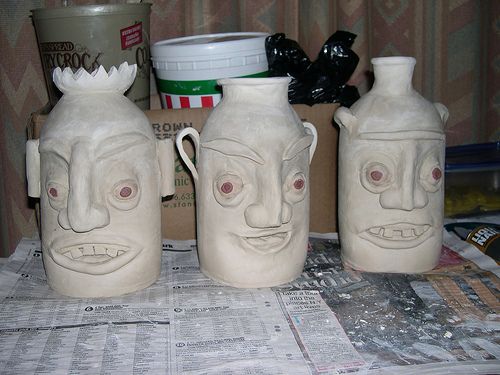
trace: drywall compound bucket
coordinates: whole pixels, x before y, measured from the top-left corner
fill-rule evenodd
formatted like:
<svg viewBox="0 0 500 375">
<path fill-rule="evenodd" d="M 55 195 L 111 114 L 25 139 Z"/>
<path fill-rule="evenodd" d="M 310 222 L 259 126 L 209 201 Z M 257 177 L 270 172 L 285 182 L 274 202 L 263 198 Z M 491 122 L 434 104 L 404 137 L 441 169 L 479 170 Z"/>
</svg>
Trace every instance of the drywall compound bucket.
<svg viewBox="0 0 500 375">
<path fill-rule="evenodd" d="M 130 64 L 137 64 L 137 74 L 135 82 L 125 95 L 143 110 L 149 109 L 150 103 L 150 90 L 149 17 L 151 4 L 140 4 L 119 4 L 74 6 L 59 8 L 45 8 L 32 10 L 32 14 L 47 85 L 51 105 L 55 105 L 62 94 L 58 90 L 52 82 L 52 71 L 57 67 L 63 68 L 70 67 L 75 71 L 82 67 L 90 73 L 102 65 L 109 71 L 111 66 L 117 66 L 126 61 Z"/>
<path fill-rule="evenodd" d="M 220 101 L 222 92 L 216 81 L 222 78 L 249 77 L 266 77 L 268 69 L 265 47 L 265 39 L 269 34 L 253 32 L 241 32 L 237 33 L 210 34 L 186 37 L 166 40 L 155 43 L 151 48 L 152 63 L 154 67 L 163 108 L 180 108 L 213 107 Z"/>
</svg>

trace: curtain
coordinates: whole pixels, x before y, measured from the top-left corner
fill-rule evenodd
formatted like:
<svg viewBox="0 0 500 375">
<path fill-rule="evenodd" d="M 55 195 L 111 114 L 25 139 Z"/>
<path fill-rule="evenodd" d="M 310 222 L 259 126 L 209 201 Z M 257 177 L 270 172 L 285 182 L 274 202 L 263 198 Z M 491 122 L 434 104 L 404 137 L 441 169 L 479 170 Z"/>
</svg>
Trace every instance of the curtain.
<svg viewBox="0 0 500 375">
<path fill-rule="evenodd" d="M 359 64 L 349 83 L 357 86 L 361 94 L 366 93 L 372 82 L 370 62 L 371 57 L 397 55 L 414 56 L 417 60 L 413 81 L 415 89 L 429 100 L 443 103 L 450 110 L 450 117 L 446 126 L 447 145 L 455 145 L 500 140 L 499 112 L 500 92 L 500 2 L 495 0 L 256 0 L 153 0 L 151 15 L 151 41 L 196 34 L 242 31 L 282 32 L 298 42 L 311 59 L 315 59 L 323 43 L 335 30 L 346 30 L 358 35 L 352 49 L 360 56 Z M 0 15 L 0 210 L 0 256 L 6 256 L 12 252 L 22 236 L 33 236 L 36 226 L 33 204 L 27 199 L 24 162 L 27 122 L 31 113 L 43 106 L 48 100 L 33 26 L 30 17 L 30 9 L 42 7 L 58 7 L 66 3 L 70 5 L 93 4 L 97 1 L 32 0 L 28 1 L 1 0 Z M 100 1 L 100 3 L 120 3 L 120 1 Z"/>
</svg>

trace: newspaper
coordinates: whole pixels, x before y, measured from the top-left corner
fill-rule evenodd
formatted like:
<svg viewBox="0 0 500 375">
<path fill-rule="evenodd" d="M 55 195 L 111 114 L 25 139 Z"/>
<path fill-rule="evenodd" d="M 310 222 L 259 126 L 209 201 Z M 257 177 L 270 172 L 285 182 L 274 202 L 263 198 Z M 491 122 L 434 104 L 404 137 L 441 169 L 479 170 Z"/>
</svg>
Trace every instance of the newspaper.
<svg viewBox="0 0 500 375">
<path fill-rule="evenodd" d="M 39 241 L 23 240 L 0 272 L 0 374 L 340 374 L 344 373 L 389 374 L 459 373 L 470 374 L 500 373 L 500 326 L 497 277 L 490 271 L 482 270 L 469 260 L 444 247 L 440 266 L 431 273 L 420 275 L 370 274 L 344 269 L 340 260 L 339 245 L 335 235 L 311 238 L 307 261 L 303 275 L 292 283 L 277 288 L 239 289 L 222 286 L 200 274 L 194 241 L 164 241 L 161 278 L 153 285 L 142 291 L 112 298 L 77 299 L 60 296 L 48 288 L 43 268 Z"/>
<path fill-rule="evenodd" d="M 499 280 L 492 271 L 497 271 L 479 250 L 472 256 L 467 252 L 456 252 L 450 249 L 462 249 L 463 242 L 457 237 L 445 235 L 446 239 L 438 266 L 431 272 L 413 275 L 403 274 L 365 273 L 344 269 L 340 259 L 340 247 L 338 241 L 310 238 L 312 249 L 301 277 L 292 283 L 293 288 L 319 290 L 325 301 L 335 313 L 352 344 L 366 363 L 357 370 L 363 373 L 417 374 L 432 373 L 494 374 L 500 372 L 500 325 Z M 485 271 L 470 259 L 488 267 Z"/>
<path fill-rule="evenodd" d="M 165 241 L 161 278 L 154 285 L 142 291 L 116 298 L 80 299 L 63 297 L 50 290 L 46 282 L 41 260 L 40 242 L 23 240 L 0 273 L 0 373 L 5 374 L 83 374 L 87 373 L 188 374 L 215 374 L 232 373 L 265 374 L 306 374 L 331 369 L 355 367 L 364 363 L 346 336 L 334 314 L 316 291 L 273 291 L 269 288 L 257 289 L 239 289 L 222 286 L 203 276 L 199 270 L 194 242 Z"/>
</svg>

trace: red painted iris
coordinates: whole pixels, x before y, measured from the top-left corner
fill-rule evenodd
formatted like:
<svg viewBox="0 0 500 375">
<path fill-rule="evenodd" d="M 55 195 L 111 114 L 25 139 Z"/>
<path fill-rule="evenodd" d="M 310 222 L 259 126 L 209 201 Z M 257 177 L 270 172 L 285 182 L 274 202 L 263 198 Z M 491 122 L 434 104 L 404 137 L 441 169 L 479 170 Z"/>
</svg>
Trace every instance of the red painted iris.
<svg viewBox="0 0 500 375">
<path fill-rule="evenodd" d="M 57 198 L 58 196 L 58 192 L 56 188 L 52 187 L 50 188 L 49 189 L 49 195 L 54 198 Z"/>
<path fill-rule="evenodd" d="M 304 188 L 305 184 L 305 181 L 301 178 L 299 178 L 294 181 L 293 185 L 296 190 L 300 190 Z"/>
<path fill-rule="evenodd" d="M 120 197 L 125 198 L 127 198 L 131 196 L 132 192 L 132 188 L 128 186 L 124 186 L 126 187 L 122 187 L 119 193 Z"/>
<path fill-rule="evenodd" d="M 440 168 L 437 167 L 432 170 L 432 176 L 436 181 L 440 180 L 442 176 L 442 172 Z"/>
<path fill-rule="evenodd" d="M 124 203 L 129 202 L 133 202 L 135 197 L 137 196 L 139 190 L 136 181 L 130 179 L 126 179 L 128 180 L 123 180 L 118 182 L 114 187 L 112 193 L 115 199 Z"/>
<path fill-rule="evenodd" d="M 382 180 L 382 179 L 384 175 L 382 171 L 378 170 L 375 170 L 370 172 L 370 177 L 372 180 L 377 182 Z"/>
<path fill-rule="evenodd" d="M 233 184 L 230 182 L 225 182 L 221 185 L 220 189 L 222 193 L 227 194 L 231 193 L 233 190 Z"/>
</svg>

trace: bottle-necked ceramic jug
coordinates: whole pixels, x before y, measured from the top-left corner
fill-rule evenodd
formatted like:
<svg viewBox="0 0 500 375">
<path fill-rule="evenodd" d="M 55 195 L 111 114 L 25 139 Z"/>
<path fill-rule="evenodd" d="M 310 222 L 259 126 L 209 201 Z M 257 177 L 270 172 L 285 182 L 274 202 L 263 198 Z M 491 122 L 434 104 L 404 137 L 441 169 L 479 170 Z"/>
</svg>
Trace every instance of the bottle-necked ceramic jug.
<svg viewBox="0 0 500 375">
<path fill-rule="evenodd" d="M 412 88 L 412 75 L 416 60 L 411 57 L 372 58 L 375 77 L 374 88 L 349 108 L 339 108 L 335 114 L 335 120 L 340 127 L 339 150 L 339 233 L 342 259 L 345 265 L 364 271 L 417 273 L 432 269 L 438 263 L 442 244 L 445 137 L 443 127 L 449 113 L 442 104 L 429 102 Z"/>
</svg>

